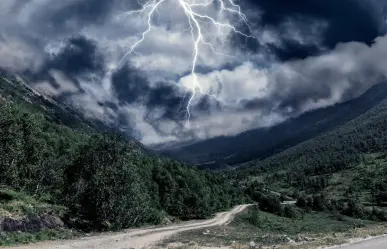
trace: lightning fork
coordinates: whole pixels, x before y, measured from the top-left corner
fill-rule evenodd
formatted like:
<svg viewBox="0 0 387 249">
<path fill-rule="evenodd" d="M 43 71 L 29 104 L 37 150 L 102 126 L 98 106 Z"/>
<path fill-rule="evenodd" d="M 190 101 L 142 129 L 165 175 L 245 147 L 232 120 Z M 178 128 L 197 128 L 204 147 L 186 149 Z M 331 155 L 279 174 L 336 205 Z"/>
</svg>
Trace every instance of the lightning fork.
<svg viewBox="0 0 387 249">
<path fill-rule="evenodd" d="M 203 30 L 205 29 L 202 23 L 210 24 L 217 28 L 220 34 L 222 44 L 224 41 L 224 35 L 221 29 L 226 29 L 230 30 L 234 33 L 245 37 L 246 38 L 256 38 L 239 30 L 236 26 L 222 20 L 225 14 L 236 16 L 248 29 L 251 34 L 251 24 L 246 15 L 242 12 L 241 7 L 232 0 L 151 0 L 147 0 L 144 4 L 138 3 L 141 5 L 141 9 L 125 12 L 124 15 L 132 15 L 137 14 L 141 16 L 146 14 L 147 18 L 147 29 L 143 31 L 140 37 L 130 48 L 128 52 L 127 51 L 117 65 L 119 65 L 132 53 L 136 53 L 136 48 L 146 39 L 146 35 L 152 30 L 152 19 L 155 12 L 157 12 L 161 5 L 166 2 L 176 2 L 181 8 L 186 17 L 192 38 L 193 46 L 193 53 L 192 64 L 190 74 L 193 80 L 191 89 L 192 93 L 188 101 L 186 108 L 187 125 L 188 125 L 191 117 L 191 111 L 190 109 L 198 89 L 201 94 L 211 95 L 208 93 L 204 93 L 203 88 L 200 84 L 196 72 L 200 51 L 200 45 L 208 46 L 214 54 L 231 57 L 229 55 L 216 51 L 214 44 L 206 40 Z M 202 9 L 208 8 L 217 4 L 219 6 L 217 19 L 204 13 Z"/>
</svg>

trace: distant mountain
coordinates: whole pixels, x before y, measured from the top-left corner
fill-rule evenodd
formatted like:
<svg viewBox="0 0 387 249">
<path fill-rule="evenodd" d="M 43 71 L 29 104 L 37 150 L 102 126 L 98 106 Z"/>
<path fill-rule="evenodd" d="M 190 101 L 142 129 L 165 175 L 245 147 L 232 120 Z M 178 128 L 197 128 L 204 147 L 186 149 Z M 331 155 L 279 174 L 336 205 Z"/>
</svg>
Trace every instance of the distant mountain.
<svg viewBox="0 0 387 249">
<path fill-rule="evenodd" d="M 116 126 L 108 124 L 98 119 L 86 117 L 79 111 L 71 106 L 64 103 L 48 95 L 43 94 L 37 91 L 28 84 L 26 83 L 24 79 L 16 75 L 10 74 L 5 71 L 0 69 L 0 105 L 2 101 L 9 102 L 23 103 L 27 102 L 29 103 L 28 108 L 29 108 L 44 114 L 45 118 L 51 122 L 64 125 L 77 130 L 82 130 L 104 132 L 108 132 L 122 135 L 130 139 L 145 151 L 151 152 L 151 150 L 133 138 L 126 132 Z"/>
<path fill-rule="evenodd" d="M 370 109 L 378 104 L 387 97 L 387 83 L 381 83 L 371 88 L 359 97 L 350 101 L 325 108 L 306 113 L 296 118 L 290 119 L 280 124 L 270 128 L 263 128 L 247 131 L 238 135 L 229 137 L 218 137 L 175 149 L 165 150 L 164 154 L 186 162 L 194 164 L 202 168 L 207 168 L 214 169 L 227 167 L 256 159 L 260 159 L 265 158 L 325 132 L 330 131 L 350 121 L 366 112 Z"/>
</svg>

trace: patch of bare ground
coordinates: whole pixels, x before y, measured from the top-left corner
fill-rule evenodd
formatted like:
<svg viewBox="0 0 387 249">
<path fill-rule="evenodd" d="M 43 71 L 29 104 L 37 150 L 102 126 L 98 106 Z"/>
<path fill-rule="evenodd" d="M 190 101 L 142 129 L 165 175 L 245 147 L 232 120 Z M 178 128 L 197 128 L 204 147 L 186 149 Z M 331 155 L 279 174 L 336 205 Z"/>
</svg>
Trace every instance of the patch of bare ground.
<svg viewBox="0 0 387 249">
<path fill-rule="evenodd" d="M 365 239 L 374 238 L 382 235 L 386 235 L 387 231 L 387 225 L 382 224 L 350 229 L 344 232 L 318 233 L 306 233 L 294 235 L 277 233 L 267 233 L 263 234 L 256 230 L 246 227 L 235 226 L 232 222 L 231 224 L 204 229 L 189 231 L 174 235 L 159 243 L 153 248 L 162 249 L 226 249 L 249 249 L 252 241 L 255 245 L 255 249 L 260 249 L 279 248 L 283 249 L 336 248 L 332 246 L 358 242 Z"/>
</svg>

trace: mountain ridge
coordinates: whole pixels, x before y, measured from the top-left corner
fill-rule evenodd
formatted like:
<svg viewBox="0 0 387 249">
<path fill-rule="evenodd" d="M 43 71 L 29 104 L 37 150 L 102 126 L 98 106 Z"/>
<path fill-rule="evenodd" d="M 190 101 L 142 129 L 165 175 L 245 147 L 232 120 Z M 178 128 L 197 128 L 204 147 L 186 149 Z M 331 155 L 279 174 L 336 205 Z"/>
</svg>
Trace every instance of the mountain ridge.
<svg viewBox="0 0 387 249">
<path fill-rule="evenodd" d="M 382 82 L 367 90 L 364 94 L 355 99 L 343 103 L 309 112 L 295 118 L 290 119 L 273 127 L 256 129 L 244 132 L 238 135 L 230 137 L 223 136 L 203 141 L 176 149 L 163 151 L 164 154 L 195 165 L 199 167 L 214 169 L 222 168 L 256 159 L 261 159 L 277 153 L 325 132 L 332 130 L 361 115 L 382 101 L 387 97 L 387 84 Z"/>
</svg>

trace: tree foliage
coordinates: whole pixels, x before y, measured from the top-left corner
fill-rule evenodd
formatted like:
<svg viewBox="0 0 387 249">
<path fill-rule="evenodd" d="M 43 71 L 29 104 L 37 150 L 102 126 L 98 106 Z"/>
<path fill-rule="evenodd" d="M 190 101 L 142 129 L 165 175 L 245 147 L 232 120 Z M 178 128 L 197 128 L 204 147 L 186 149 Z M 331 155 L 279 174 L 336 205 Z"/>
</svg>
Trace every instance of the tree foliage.
<svg viewBox="0 0 387 249">
<path fill-rule="evenodd" d="M 88 224 L 88 228 L 101 229 L 112 228 L 116 229 L 136 226 L 147 223 L 160 223 L 165 216 L 172 216 L 182 219 L 204 218 L 244 200 L 244 193 L 236 186 L 230 185 L 226 176 L 199 170 L 170 159 L 158 157 L 143 150 L 137 142 L 118 135 L 82 129 L 75 129 L 52 120 L 38 109 L 33 111 L 13 102 L 7 102 L 0 107 L 0 184 L 18 190 L 22 190 L 35 196 L 47 198 L 53 202 L 67 206 L 69 210 L 69 220 L 77 220 Z"/>
</svg>

